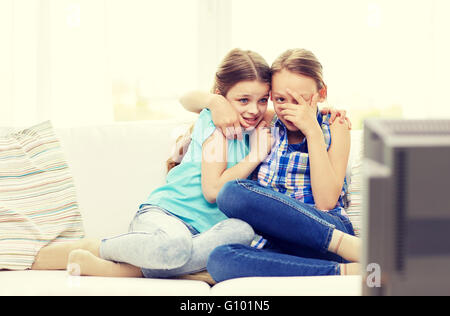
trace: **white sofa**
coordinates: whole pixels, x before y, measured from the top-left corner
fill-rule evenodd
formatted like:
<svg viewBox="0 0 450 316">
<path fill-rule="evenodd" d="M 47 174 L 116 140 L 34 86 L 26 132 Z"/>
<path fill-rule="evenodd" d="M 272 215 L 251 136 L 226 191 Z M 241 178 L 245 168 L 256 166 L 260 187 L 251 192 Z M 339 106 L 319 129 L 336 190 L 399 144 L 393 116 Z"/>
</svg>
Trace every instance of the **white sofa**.
<svg viewBox="0 0 450 316">
<path fill-rule="evenodd" d="M 119 123 L 103 126 L 68 128 L 60 128 L 56 130 L 74 179 L 80 208 L 83 218 L 86 237 L 93 238 L 102 238 L 126 232 L 129 224 L 139 205 L 151 191 L 164 182 L 166 172 L 165 161 L 170 155 L 175 138 L 188 126 L 190 122 L 170 120 L 166 121 Z M 69 276 L 66 271 L 0 271 L 0 295 L 133 295 L 196 296 L 235 296 L 322 295 L 361 295 L 361 277 L 357 276 L 244 278 L 225 281 L 211 287 L 206 283 L 201 281 L 166 279 L 150 279 L 79 277 Z"/>
</svg>

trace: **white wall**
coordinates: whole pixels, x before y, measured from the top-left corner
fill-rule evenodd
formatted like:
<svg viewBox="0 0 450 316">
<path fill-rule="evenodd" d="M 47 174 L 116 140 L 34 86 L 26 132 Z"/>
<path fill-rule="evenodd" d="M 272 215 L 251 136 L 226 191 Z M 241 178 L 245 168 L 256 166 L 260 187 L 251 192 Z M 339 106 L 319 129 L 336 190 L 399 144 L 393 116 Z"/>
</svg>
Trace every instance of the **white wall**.
<svg viewBox="0 0 450 316">
<path fill-rule="evenodd" d="M 415 118 L 443 116 L 450 117 L 449 100 L 441 92 L 446 90 L 447 75 L 450 69 L 448 60 L 450 45 L 449 1 L 443 0 L 394 0 L 343 0 L 339 1 L 325 0 L 310 1 L 288 0 L 273 1 L 269 0 L 233 0 L 232 46 L 250 47 L 259 52 L 271 62 L 287 48 L 306 48 L 312 50 L 323 63 L 325 76 L 329 89 L 329 102 L 334 106 L 350 109 L 361 109 L 373 107 L 383 109 L 395 105 L 401 105 L 405 117 Z"/>
<path fill-rule="evenodd" d="M 7 124 L 11 122 L 19 124 L 27 124 L 33 121 L 37 114 L 36 104 L 37 86 L 36 88 L 37 76 L 37 57 L 36 53 L 37 37 L 37 32 L 36 28 L 37 22 L 38 0 L 2 0 L 0 3 L 0 37 L 1 41 L 0 48 L 0 81 L 1 89 L 0 100 L 1 104 L 0 117 L 1 124 Z"/>
<path fill-rule="evenodd" d="M 0 95 L 1 108 L 0 124 L 22 126 L 33 124 L 50 118 L 57 125 L 74 125 L 104 122 L 112 122 L 111 93 L 111 82 L 109 78 L 106 38 L 105 0 L 0 0 L 0 7 L 0 53 L 0 81 L 2 88 Z"/>
<path fill-rule="evenodd" d="M 12 97 L 13 81 L 12 48 L 13 44 L 12 40 L 13 32 L 12 34 L 13 18 L 13 4 L 12 0 L 7 1 L 0 1 L 0 46 L 0 124 L 3 125 L 13 120 L 13 95 Z"/>
<path fill-rule="evenodd" d="M 406 118 L 450 117 L 450 102 L 445 94 L 450 70 L 450 22 L 448 18 L 450 7 L 448 0 L 344 0 L 340 1 L 328 0 L 307 1 L 303 0 L 168 0 L 164 1 L 142 0 L 0 0 L 0 125 L 26 125 L 49 119 L 56 125 L 78 125 L 114 122 L 112 85 L 119 79 L 130 83 L 154 106 L 153 111 L 164 110 L 178 111 L 177 99 L 183 92 L 193 89 L 210 90 L 216 67 L 227 51 L 235 47 L 254 50 L 262 54 L 270 63 L 286 49 L 294 47 L 308 48 L 316 54 L 324 65 L 330 105 L 351 110 L 387 109 L 393 105 L 401 107 Z M 129 94 L 127 102 L 132 106 L 136 106 L 137 99 Z"/>
</svg>

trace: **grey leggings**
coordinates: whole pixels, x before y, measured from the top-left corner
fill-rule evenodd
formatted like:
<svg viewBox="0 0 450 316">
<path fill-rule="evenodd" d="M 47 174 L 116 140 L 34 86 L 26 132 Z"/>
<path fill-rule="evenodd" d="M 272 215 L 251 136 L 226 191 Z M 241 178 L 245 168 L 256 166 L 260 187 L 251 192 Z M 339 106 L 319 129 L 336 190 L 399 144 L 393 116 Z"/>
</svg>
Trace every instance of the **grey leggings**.
<svg viewBox="0 0 450 316">
<path fill-rule="evenodd" d="M 217 224 L 204 233 L 200 233 L 177 217 L 156 206 L 147 206 L 138 212 L 130 225 L 129 233 L 103 240 L 100 247 L 100 257 L 106 260 L 127 263 L 139 267 L 146 278 L 159 278 L 172 277 L 197 272 L 206 269 L 207 260 L 209 255 L 216 247 L 227 244 L 238 244 L 249 245 L 255 236 L 252 228 L 246 223 L 238 219 L 227 219 Z"/>
</svg>

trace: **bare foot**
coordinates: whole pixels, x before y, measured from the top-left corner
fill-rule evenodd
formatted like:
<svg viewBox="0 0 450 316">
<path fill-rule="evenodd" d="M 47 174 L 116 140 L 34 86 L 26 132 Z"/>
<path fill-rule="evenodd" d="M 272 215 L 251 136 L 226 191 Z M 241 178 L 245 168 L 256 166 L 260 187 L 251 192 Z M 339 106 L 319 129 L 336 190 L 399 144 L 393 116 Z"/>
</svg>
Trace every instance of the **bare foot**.
<svg viewBox="0 0 450 316">
<path fill-rule="evenodd" d="M 86 250 L 81 249 L 71 250 L 68 257 L 67 266 L 68 273 L 72 275 L 98 275 L 102 270 L 102 268 L 108 268 L 108 262 L 102 262 L 101 259 L 94 255 L 90 252 Z M 114 264 L 113 261 L 109 263 Z M 107 273 L 106 269 L 103 271 Z"/>
<path fill-rule="evenodd" d="M 89 251 L 82 249 L 78 249 L 70 252 L 68 260 L 67 270 L 69 274 L 77 276 L 92 276 L 115 277 L 143 277 L 140 268 L 128 264 L 118 263 L 102 259 L 94 255 Z"/>
<path fill-rule="evenodd" d="M 82 249 L 86 250 L 90 252 L 94 255 L 99 257 L 99 249 L 101 241 L 92 239 L 83 239 L 73 242 L 63 243 L 51 245 L 42 248 L 37 254 L 34 262 L 32 266 L 32 270 L 62 270 L 66 269 L 68 258 L 71 251 L 78 249 Z"/>
<path fill-rule="evenodd" d="M 99 251 L 101 242 L 100 240 L 90 239 L 83 239 L 82 247 L 79 248 L 82 249 L 87 250 L 90 252 L 94 255 L 98 257 L 100 257 Z"/>
</svg>

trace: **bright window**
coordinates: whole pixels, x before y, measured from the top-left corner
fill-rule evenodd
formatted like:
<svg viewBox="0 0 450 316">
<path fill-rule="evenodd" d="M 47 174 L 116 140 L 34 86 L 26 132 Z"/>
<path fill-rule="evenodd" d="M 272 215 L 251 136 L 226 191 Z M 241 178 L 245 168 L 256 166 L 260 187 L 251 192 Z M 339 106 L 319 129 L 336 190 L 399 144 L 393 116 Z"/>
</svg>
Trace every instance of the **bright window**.
<svg viewBox="0 0 450 316">
<path fill-rule="evenodd" d="M 198 0 L 171 0 L 159 1 L 137 0 L 107 1 L 107 39 L 109 47 L 109 60 L 112 83 L 114 114 L 116 120 L 154 119 L 172 117 L 180 112 L 181 107 L 177 102 L 178 97 L 187 90 L 198 89 L 199 79 L 198 71 L 199 65 L 199 49 Z"/>
<path fill-rule="evenodd" d="M 56 126 L 110 123 L 116 121 L 190 117 L 177 101 L 180 95 L 192 89 L 210 90 L 216 67 L 225 54 L 234 47 L 257 51 L 270 63 L 286 49 L 300 47 L 312 50 L 323 64 L 325 80 L 329 88 L 329 105 L 348 110 L 355 127 L 360 127 L 363 118 L 369 116 L 417 118 L 450 118 L 450 103 L 446 95 L 450 62 L 450 19 L 450 1 L 446 0 L 316 0 L 167 0 L 163 1 L 143 0 L 0 0 L 0 124 L 24 126 L 51 119 Z"/>
<path fill-rule="evenodd" d="M 441 52 L 449 50 L 449 24 L 441 12 L 448 12 L 448 1 L 405 0 L 387 1 L 347 0 L 337 1 L 321 0 L 315 1 L 281 0 L 276 1 L 266 0 L 232 0 L 232 46 L 249 48 L 261 53 L 270 63 L 287 48 L 305 48 L 313 51 L 323 64 L 325 80 L 329 88 L 329 104 L 334 107 L 348 109 L 356 127 L 361 126 L 362 119 L 367 116 L 421 118 L 429 116 L 450 116 L 448 105 L 443 105 L 442 99 L 436 98 L 436 87 L 447 81 L 449 60 Z"/>
</svg>

